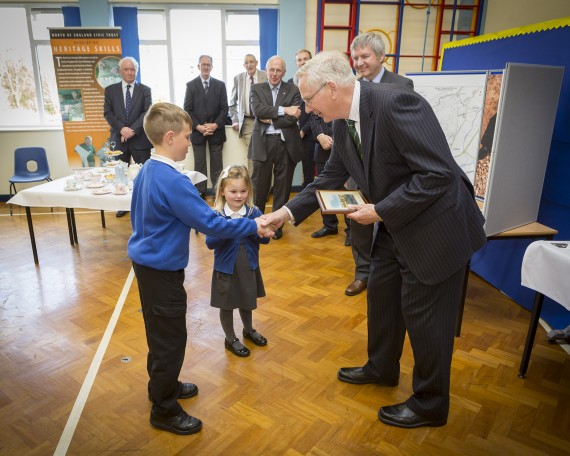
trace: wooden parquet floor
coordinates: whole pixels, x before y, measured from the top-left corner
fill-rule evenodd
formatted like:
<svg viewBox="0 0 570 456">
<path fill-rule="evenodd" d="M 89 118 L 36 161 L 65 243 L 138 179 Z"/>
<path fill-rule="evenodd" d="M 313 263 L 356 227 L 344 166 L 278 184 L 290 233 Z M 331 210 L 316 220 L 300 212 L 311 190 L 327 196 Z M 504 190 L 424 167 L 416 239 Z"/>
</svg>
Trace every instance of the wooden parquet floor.
<svg viewBox="0 0 570 456">
<path fill-rule="evenodd" d="M 540 326 L 526 381 L 517 377 L 530 314 L 475 275 L 470 275 L 462 336 L 456 340 L 451 379 L 451 410 L 447 427 L 406 430 L 386 426 L 377 420 L 378 407 L 403 401 L 411 394 L 413 358 L 408 342 L 403 351 L 400 385 L 395 388 L 340 383 L 335 376 L 339 367 L 362 365 L 366 360 L 366 294 L 348 298 L 343 291 L 354 275 L 350 248 L 343 245 L 344 234 L 313 240 L 309 234 L 322 226 L 317 213 L 299 227 L 286 226 L 283 239 L 262 247 L 261 266 L 267 293 L 254 313 L 255 327 L 270 340 L 267 347 L 250 346 L 253 356 L 239 359 L 225 349 L 217 311 L 209 306 L 212 253 L 204 245 L 204 235 L 191 234 L 191 259 L 186 271 L 188 343 L 181 379 L 199 384 L 199 396 L 180 402 L 187 411 L 203 420 L 203 430 L 194 436 L 178 436 L 151 428 L 149 421 L 150 402 L 146 398 L 146 345 L 136 281 L 123 293 L 124 303 L 104 352 L 97 352 L 132 269 L 125 249 L 130 232 L 129 216 L 119 219 L 107 212 L 107 229 L 102 229 L 98 211 L 76 211 L 79 245 L 71 247 L 63 209 L 33 209 L 40 265 L 34 266 L 24 211 L 16 206 L 13 218 L 3 203 L 0 210 L 0 455 L 53 455 L 63 434 L 69 440 L 68 455 L 302 455 L 325 456 L 363 455 L 566 455 L 570 447 L 570 356 L 558 346 L 548 344 Z M 77 398 L 85 398 L 73 433 L 63 433 Z M 92 371 L 92 387 L 81 388 Z M 100 353 L 100 368 L 89 371 Z M 236 332 L 241 334 L 241 323 L 236 311 Z"/>
</svg>

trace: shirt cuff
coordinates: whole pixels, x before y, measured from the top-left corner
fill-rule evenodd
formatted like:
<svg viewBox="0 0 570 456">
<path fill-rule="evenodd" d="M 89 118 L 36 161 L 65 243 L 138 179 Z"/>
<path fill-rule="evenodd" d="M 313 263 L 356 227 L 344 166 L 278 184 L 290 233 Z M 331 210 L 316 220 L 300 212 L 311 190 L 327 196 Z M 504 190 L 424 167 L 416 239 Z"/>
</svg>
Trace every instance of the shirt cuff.
<svg viewBox="0 0 570 456">
<path fill-rule="evenodd" d="M 287 212 L 289 214 L 290 218 L 289 223 L 293 224 L 295 223 L 295 219 L 292 213 L 289 208 L 285 207 L 287 206 L 282 206 Z"/>
</svg>

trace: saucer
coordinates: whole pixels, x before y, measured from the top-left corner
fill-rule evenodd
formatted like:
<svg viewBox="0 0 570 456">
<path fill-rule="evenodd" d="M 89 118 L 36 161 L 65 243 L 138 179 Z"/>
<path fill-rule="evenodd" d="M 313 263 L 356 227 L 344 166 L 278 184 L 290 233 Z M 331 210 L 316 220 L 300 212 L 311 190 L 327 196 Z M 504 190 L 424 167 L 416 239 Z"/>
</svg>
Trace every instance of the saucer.
<svg viewBox="0 0 570 456">
<path fill-rule="evenodd" d="M 101 188 L 97 190 L 95 190 L 91 193 L 94 195 L 103 195 L 108 194 L 112 192 L 110 189 L 106 188 Z"/>
<path fill-rule="evenodd" d="M 90 183 L 85 186 L 87 188 L 101 188 L 105 186 L 106 185 L 100 182 L 92 182 L 94 183 Z"/>
<path fill-rule="evenodd" d="M 103 167 L 98 167 L 100 168 L 95 168 L 94 171 L 100 174 L 108 172 L 107 171 L 107 169 Z"/>
<path fill-rule="evenodd" d="M 125 195 L 129 193 L 129 191 L 127 190 L 123 192 L 117 192 L 113 190 L 112 193 L 116 195 Z"/>
<path fill-rule="evenodd" d="M 78 191 L 82 189 L 82 187 L 81 186 L 71 187 L 66 187 L 68 186 L 64 187 L 64 191 Z"/>
</svg>

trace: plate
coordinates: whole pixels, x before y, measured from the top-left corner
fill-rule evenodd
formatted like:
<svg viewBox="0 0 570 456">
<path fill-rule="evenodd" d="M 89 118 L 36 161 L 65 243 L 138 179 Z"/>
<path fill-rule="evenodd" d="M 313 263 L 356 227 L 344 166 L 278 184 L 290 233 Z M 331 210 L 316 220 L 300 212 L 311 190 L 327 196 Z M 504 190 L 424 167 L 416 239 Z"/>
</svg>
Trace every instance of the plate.
<svg viewBox="0 0 570 456">
<path fill-rule="evenodd" d="M 82 189 L 82 187 L 78 185 L 79 186 L 73 187 L 64 187 L 64 190 L 67 191 L 78 191 Z"/>
<path fill-rule="evenodd" d="M 98 167 L 100 168 L 95 168 L 94 171 L 101 174 L 102 173 L 106 173 L 107 171 L 107 169 L 103 167 Z"/>
<path fill-rule="evenodd" d="M 113 190 L 112 193 L 116 195 L 125 195 L 129 193 L 129 191 L 127 190 L 123 192 L 117 192 Z"/>
<path fill-rule="evenodd" d="M 106 185 L 100 182 L 94 182 L 89 184 L 88 184 L 84 187 L 89 188 L 101 188 L 105 186 Z"/>
<path fill-rule="evenodd" d="M 94 195 L 103 195 L 108 194 L 112 192 L 110 189 L 106 188 L 100 188 L 102 189 L 95 190 L 91 193 Z"/>
</svg>

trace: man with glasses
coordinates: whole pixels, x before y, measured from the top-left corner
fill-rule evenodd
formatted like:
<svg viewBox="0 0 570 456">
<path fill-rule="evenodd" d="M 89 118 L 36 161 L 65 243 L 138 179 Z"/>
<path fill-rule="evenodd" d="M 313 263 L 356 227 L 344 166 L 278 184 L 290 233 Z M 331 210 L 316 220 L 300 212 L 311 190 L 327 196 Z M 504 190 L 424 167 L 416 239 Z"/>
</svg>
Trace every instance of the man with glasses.
<svg viewBox="0 0 570 456">
<path fill-rule="evenodd" d="M 444 426 L 447 422 L 450 403 L 450 374 L 457 315 L 460 307 L 466 266 L 474 252 L 485 244 L 484 219 L 475 201 L 473 186 L 452 155 L 444 133 L 430 105 L 418 94 L 395 84 L 370 84 L 356 80 L 343 54 L 324 51 L 298 70 L 299 89 L 306 102 L 306 109 L 333 123 L 334 146 L 324 170 L 316 180 L 275 213 L 263 216 L 267 223 L 278 226 L 288 220 L 298 225 L 319 208 L 316 190 L 335 190 L 341 188 L 350 175 L 370 203 L 349 207 L 354 211 L 347 216 L 363 224 L 377 224 L 372 248 L 367 300 L 368 326 L 368 362 L 362 367 L 342 367 L 337 374 L 339 381 L 354 384 L 374 384 L 385 387 L 397 387 L 400 377 L 400 361 L 407 331 L 414 356 L 412 387 L 414 392 L 405 402 L 380 408 L 378 418 L 385 424 L 406 428 Z"/>
<path fill-rule="evenodd" d="M 226 140 L 225 123 L 228 113 L 227 93 L 225 83 L 210 76 L 213 59 L 208 55 L 201 55 L 199 59 L 198 68 L 200 72 L 199 76 L 187 83 L 183 109 L 191 116 L 192 125 L 191 141 L 194 153 L 195 170 L 207 176 L 206 148 L 208 144 L 210 155 L 210 180 L 214 186 L 223 167 L 223 145 Z M 195 184 L 202 197 L 205 198 L 207 187 L 207 181 Z"/>
<path fill-rule="evenodd" d="M 354 69 L 362 76 L 359 80 L 363 82 L 399 84 L 413 90 L 413 80 L 391 72 L 384 68 L 382 64 L 385 60 L 385 48 L 384 43 L 380 35 L 374 32 L 370 32 L 356 36 L 351 44 L 350 50 Z M 353 257 L 355 262 L 355 274 L 354 281 L 349 284 L 344 292 L 348 296 L 354 296 L 359 294 L 367 287 L 368 277 L 370 270 L 370 254 L 373 237 L 373 224 L 362 225 L 352 219 L 349 223 L 349 232 Z M 348 180 L 347 189 L 357 189 L 353 179 Z"/>
<path fill-rule="evenodd" d="M 303 157 L 300 134 L 297 122 L 301 113 L 299 107 L 302 101 L 296 85 L 282 81 L 286 71 L 285 61 L 280 56 L 273 56 L 267 61 L 266 70 L 268 82 L 253 84 L 251 91 L 251 106 L 255 120 L 248 157 L 252 160 L 253 166 L 252 179 L 255 195 L 255 205 L 264 213 L 273 177 L 273 211 L 280 208 L 289 200 L 295 166 Z M 279 240 L 282 236 L 282 229 L 277 229 L 274 238 Z"/>
</svg>

